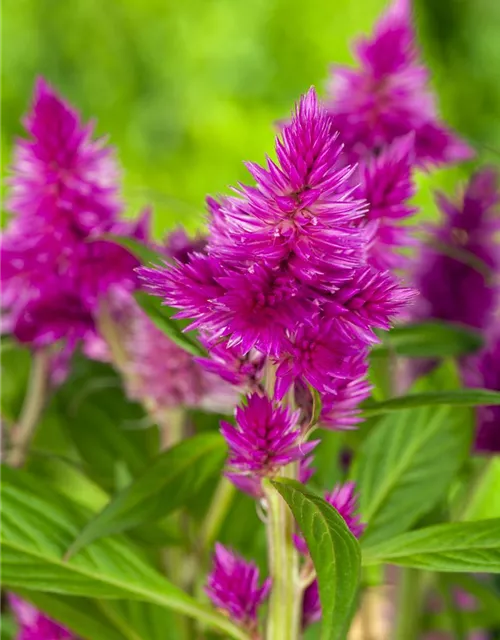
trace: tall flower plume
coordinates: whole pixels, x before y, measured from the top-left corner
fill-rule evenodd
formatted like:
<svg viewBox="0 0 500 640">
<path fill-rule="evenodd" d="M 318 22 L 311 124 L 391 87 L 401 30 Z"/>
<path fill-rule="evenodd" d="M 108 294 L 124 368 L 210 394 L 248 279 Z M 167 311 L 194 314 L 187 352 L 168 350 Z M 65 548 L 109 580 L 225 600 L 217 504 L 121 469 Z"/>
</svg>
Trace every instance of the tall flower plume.
<svg viewBox="0 0 500 640">
<path fill-rule="evenodd" d="M 354 54 L 359 64 L 357 68 L 337 66 L 332 69 L 327 106 L 340 133 L 340 140 L 346 145 L 346 152 L 351 162 L 377 153 L 398 138 L 413 131 L 415 136 L 415 160 L 419 165 L 442 164 L 469 159 L 473 154 L 472 150 L 439 120 L 434 97 L 429 85 L 429 72 L 420 60 L 412 14 L 411 0 L 394 0 L 376 25 L 372 36 L 355 42 Z"/>
<path fill-rule="evenodd" d="M 87 335 L 93 328 L 93 315 L 98 307 L 101 296 L 116 284 L 130 289 L 135 286 L 137 261 L 125 250 L 113 243 L 97 239 L 105 233 L 132 234 L 136 232 L 135 226 L 118 220 L 121 207 L 118 195 L 119 173 L 112 151 L 102 139 L 92 139 L 92 125 L 84 125 L 76 112 L 40 79 L 36 85 L 32 110 L 24 122 L 29 138 L 16 144 L 7 207 L 12 215 L 2 239 L 1 251 L 3 306 L 8 326 L 19 339 L 37 347 L 65 338 L 72 342 Z"/>
<path fill-rule="evenodd" d="M 210 231 L 205 251 L 192 254 L 188 264 L 164 265 L 138 270 L 148 290 L 179 310 L 178 317 L 192 319 L 192 326 L 209 338 L 207 347 L 217 352 L 218 365 L 224 349 L 238 349 L 239 359 L 250 353 L 267 357 L 277 369 L 276 400 L 280 399 L 293 384 L 311 384 L 323 394 L 335 394 L 339 386 L 338 380 L 358 380 L 365 372 L 366 348 L 377 340 L 373 329 L 390 327 L 391 319 L 399 314 L 413 294 L 391 276 L 367 265 L 370 236 L 363 222 L 367 207 L 354 180 L 354 169 L 345 162 L 333 121 L 318 101 L 313 88 L 300 101 L 289 123 L 284 126 L 276 143 L 276 162 L 268 158 L 265 168 L 253 163 L 247 165 L 256 182 L 254 186 L 239 185 L 234 196 L 209 201 Z M 388 199 L 383 214 L 395 213 Z"/>
</svg>

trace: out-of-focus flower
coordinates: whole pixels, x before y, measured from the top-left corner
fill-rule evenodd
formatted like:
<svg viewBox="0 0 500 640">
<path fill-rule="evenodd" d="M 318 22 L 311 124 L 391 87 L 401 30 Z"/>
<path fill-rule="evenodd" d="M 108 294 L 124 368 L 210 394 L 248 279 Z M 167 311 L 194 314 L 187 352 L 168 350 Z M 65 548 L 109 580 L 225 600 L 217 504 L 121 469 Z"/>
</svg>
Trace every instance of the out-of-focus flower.
<svg viewBox="0 0 500 640">
<path fill-rule="evenodd" d="M 17 596 L 9 594 L 8 598 L 9 604 L 13 612 L 18 625 L 18 631 L 16 636 L 16 640 L 76 640 L 76 636 L 71 632 L 42 613 L 30 604 Z"/>
<path fill-rule="evenodd" d="M 130 397 L 143 403 L 153 415 L 160 415 L 163 411 L 176 407 L 198 407 L 217 412 L 228 412 L 235 406 L 238 396 L 236 391 L 226 382 L 218 376 L 205 370 L 192 355 L 181 348 L 159 330 L 129 295 L 124 322 L 117 324 L 124 339 L 123 346 L 127 357 L 125 375 L 125 381 Z"/>
<path fill-rule="evenodd" d="M 412 311 L 416 319 L 435 319 L 458 323 L 477 329 L 485 329 L 490 324 L 498 299 L 499 288 L 498 275 L 500 268 L 500 244 L 496 236 L 500 228 L 500 219 L 495 212 L 500 202 L 500 192 L 498 186 L 498 174 L 494 169 L 486 168 L 472 176 L 462 197 L 456 203 L 439 194 L 436 201 L 445 217 L 441 226 L 431 228 L 429 241 L 423 245 L 415 270 L 414 283 L 420 294 Z"/>
<path fill-rule="evenodd" d="M 322 612 L 319 594 L 318 582 L 315 580 L 304 590 L 302 605 L 302 628 L 305 628 L 321 619 Z"/>
<path fill-rule="evenodd" d="M 334 507 L 342 518 L 353 535 L 358 538 L 361 536 L 365 528 L 365 524 L 361 522 L 360 516 L 357 512 L 357 505 L 358 497 L 355 490 L 356 486 L 354 482 L 347 482 L 343 484 L 337 484 L 330 493 L 325 493 L 324 498 L 330 505 Z M 306 554 L 308 553 L 307 545 L 304 539 L 300 536 L 296 535 L 294 538 L 295 545 L 300 552 Z"/>
<path fill-rule="evenodd" d="M 268 577 L 259 587 L 259 570 L 255 564 L 247 562 L 219 543 L 215 547 L 214 563 L 212 571 L 208 577 L 206 592 L 215 607 L 225 612 L 237 623 L 251 631 L 256 630 L 258 609 L 267 597 L 272 583 Z"/>
<path fill-rule="evenodd" d="M 99 239 L 103 234 L 134 235 L 134 225 L 120 221 L 118 217 L 121 206 L 118 196 L 119 174 L 112 152 L 103 139 L 92 140 L 92 125 L 84 125 L 76 112 L 53 91 L 42 79 L 36 84 L 33 108 L 24 123 L 30 138 L 16 143 L 7 208 L 13 215 L 2 238 L 1 252 L 2 304 L 7 326 L 18 339 L 36 347 L 63 339 L 73 344 L 88 335 L 100 298 L 116 285 L 130 289 L 134 287 L 137 280 L 134 270 L 138 263 L 128 251 L 111 242 Z"/>
<path fill-rule="evenodd" d="M 412 14 L 411 0 L 394 0 L 375 27 L 372 37 L 361 39 L 355 43 L 354 52 L 360 67 L 335 66 L 332 70 L 327 106 L 345 149 L 349 161 L 354 162 L 375 154 L 401 136 L 414 131 L 415 160 L 421 165 L 440 164 L 462 161 L 473 156 L 472 150 L 439 120 L 433 94 L 429 86 L 429 72 L 420 60 Z"/>
<path fill-rule="evenodd" d="M 272 400 L 265 396 L 254 393 L 248 397 L 246 406 L 238 407 L 235 414 L 236 427 L 224 421 L 221 422 L 221 432 L 230 448 L 229 465 L 231 471 L 247 475 L 253 474 L 257 476 L 274 475 L 279 468 L 297 460 L 305 458 L 319 442 L 302 442 L 300 430 L 298 426 L 299 411 L 293 412 L 286 408 L 275 405 Z"/>
</svg>

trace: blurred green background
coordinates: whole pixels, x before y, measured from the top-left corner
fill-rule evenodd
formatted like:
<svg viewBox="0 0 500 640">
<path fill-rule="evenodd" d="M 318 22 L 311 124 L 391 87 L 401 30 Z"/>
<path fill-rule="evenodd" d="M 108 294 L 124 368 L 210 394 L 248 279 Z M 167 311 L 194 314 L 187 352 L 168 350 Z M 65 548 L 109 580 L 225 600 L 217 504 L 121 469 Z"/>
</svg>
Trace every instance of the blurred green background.
<svg viewBox="0 0 500 640">
<path fill-rule="evenodd" d="M 96 117 L 99 133 L 108 133 L 124 168 L 124 192 L 130 215 L 149 203 L 155 209 L 155 230 L 157 234 L 181 221 L 193 229 L 203 223 L 204 195 L 227 191 L 227 186 L 245 177 L 243 159 L 259 160 L 272 149 L 273 122 L 289 113 L 295 99 L 313 83 L 323 92 L 329 66 L 334 62 L 346 63 L 352 60 L 348 45 L 354 36 L 368 31 L 385 4 L 384 0 L 89 0 L 3 0 L 2 133 L 3 173 L 9 163 L 13 139 L 23 132 L 19 120 L 29 104 L 34 78 L 41 73 L 89 118 Z M 414 0 L 421 42 L 446 119 L 477 147 L 480 162 L 499 162 L 500 148 L 500 0 Z M 434 182 L 453 182 L 458 174 L 454 172 L 430 178 Z M 429 196 L 423 196 L 424 209 L 431 204 Z"/>
</svg>

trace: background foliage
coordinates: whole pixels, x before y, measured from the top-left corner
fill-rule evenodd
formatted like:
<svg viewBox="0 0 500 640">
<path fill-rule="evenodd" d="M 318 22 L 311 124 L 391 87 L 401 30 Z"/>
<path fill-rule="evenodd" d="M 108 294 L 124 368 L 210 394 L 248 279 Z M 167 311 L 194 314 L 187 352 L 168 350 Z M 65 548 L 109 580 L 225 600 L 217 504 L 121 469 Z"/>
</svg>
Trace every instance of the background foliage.
<svg viewBox="0 0 500 640">
<path fill-rule="evenodd" d="M 26 111 L 35 76 L 42 74 L 88 117 L 98 118 L 98 132 L 109 134 L 125 169 L 125 198 L 131 215 L 149 202 L 155 209 L 155 231 L 159 233 L 181 221 L 195 227 L 202 223 L 205 195 L 218 193 L 245 176 L 243 159 L 259 160 L 272 149 L 273 121 L 286 115 L 295 99 L 312 84 L 323 90 L 328 68 L 334 62 L 350 62 L 349 41 L 359 33 L 367 32 L 386 3 L 382 0 L 251 0 L 191 0 L 184 2 L 166 0 L 5 0 L 3 19 L 3 96 L 2 153 L 7 164 L 14 136 L 21 134 L 20 116 Z M 495 0 L 415 0 L 417 20 L 424 49 L 447 121 L 477 145 L 482 161 L 497 161 L 500 153 L 500 38 L 500 4 Z M 458 169 L 431 178 L 448 186 L 454 185 Z M 427 194 L 423 213 L 431 215 L 431 199 Z"/>
</svg>

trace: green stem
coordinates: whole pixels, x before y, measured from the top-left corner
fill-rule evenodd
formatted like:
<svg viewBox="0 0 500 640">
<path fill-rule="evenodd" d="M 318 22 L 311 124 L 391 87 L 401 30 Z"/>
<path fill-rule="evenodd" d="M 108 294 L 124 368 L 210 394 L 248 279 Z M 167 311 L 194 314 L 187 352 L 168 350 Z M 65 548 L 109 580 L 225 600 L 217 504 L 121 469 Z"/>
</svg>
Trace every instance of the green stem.
<svg viewBox="0 0 500 640">
<path fill-rule="evenodd" d="M 200 533 L 200 548 L 204 558 L 208 555 L 217 537 L 236 495 L 236 490 L 233 484 L 224 476 L 220 480 L 214 494 Z"/>
<path fill-rule="evenodd" d="M 39 350 L 33 354 L 31 373 L 24 402 L 18 422 L 11 430 L 10 439 L 10 450 L 7 456 L 7 463 L 15 467 L 22 466 L 45 403 L 50 361 L 50 353 L 46 350 Z"/>
<path fill-rule="evenodd" d="M 293 543 L 293 537 L 295 522 L 292 514 L 288 506 L 276 490 L 269 483 L 263 482 L 267 505 L 267 529 L 269 564 L 272 581 L 272 588 L 270 597 L 268 614 L 266 640 L 298 640 L 300 631 L 301 592 L 299 570 L 299 555 Z"/>
<path fill-rule="evenodd" d="M 395 633 L 395 640 L 418 640 L 419 632 L 420 605 L 422 592 L 421 577 L 422 573 L 418 570 L 410 568 L 402 568 L 401 572 L 399 588 L 399 596 L 397 602 Z"/>
</svg>

